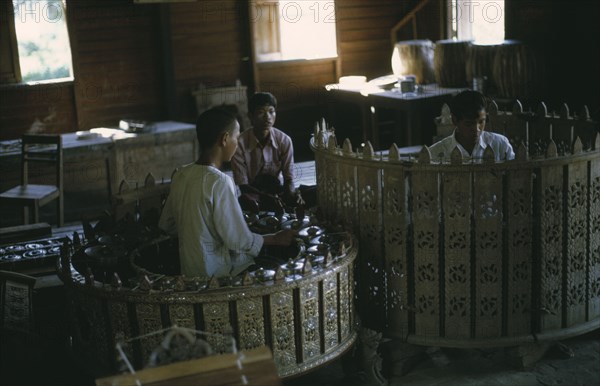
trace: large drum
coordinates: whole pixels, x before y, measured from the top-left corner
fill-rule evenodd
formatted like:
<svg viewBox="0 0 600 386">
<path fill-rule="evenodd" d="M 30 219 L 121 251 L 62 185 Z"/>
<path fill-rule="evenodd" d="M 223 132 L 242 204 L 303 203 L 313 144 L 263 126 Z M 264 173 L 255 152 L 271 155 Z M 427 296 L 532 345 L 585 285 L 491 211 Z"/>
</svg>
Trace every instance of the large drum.
<svg viewBox="0 0 600 386">
<path fill-rule="evenodd" d="M 398 76 L 409 75 L 416 75 L 416 83 L 423 84 L 434 83 L 433 59 L 434 53 L 434 46 L 432 41 L 428 40 L 409 40 L 396 43 L 392 58 L 392 66 L 394 74 Z"/>
<path fill-rule="evenodd" d="M 466 64 L 466 60 L 469 43 L 469 41 L 451 40 L 441 40 L 436 42 L 434 54 L 434 65 L 436 82 L 442 87 L 463 87 L 467 85 Z"/>
<path fill-rule="evenodd" d="M 476 44 L 474 43 L 469 46 L 467 53 L 466 70 L 467 81 L 472 84 L 474 78 L 484 78 L 485 80 L 486 88 L 489 93 L 495 93 L 496 87 L 493 78 L 493 65 L 496 53 L 497 53 L 499 45 L 494 45 Z"/>
<path fill-rule="evenodd" d="M 493 67 L 493 76 L 498 89 L 498 96 L 502 98 L 529 98 L 532 96 L 536 86 L 535 81 L 539 74 L 535 73 L 539 70 L 534 55 L 526 45 L 519 41 L 509 40 L 503 42 L 498 48 L 497 54 L 495 56 Z"/>
</svg>

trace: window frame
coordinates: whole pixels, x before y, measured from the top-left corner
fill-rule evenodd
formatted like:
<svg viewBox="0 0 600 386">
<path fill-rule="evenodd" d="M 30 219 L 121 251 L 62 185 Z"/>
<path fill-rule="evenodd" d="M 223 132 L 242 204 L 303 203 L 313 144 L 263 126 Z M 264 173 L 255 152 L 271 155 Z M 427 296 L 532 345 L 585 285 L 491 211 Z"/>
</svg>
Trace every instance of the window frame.
<svg viewBox="0 0 600 386">
<path fill-rule="evenodd" d="M 339 58 L 339 34 L 337 30 L 337 2 L 334 0 L 330 0 L 334 7 L 334 15 L 336 15 L 335 26 L 336 37 L 335 46 L 335 55 L 311 58 L 307 59 L 303 58 L 268 58 L 269 54 L 275 56 L 282 53 L 282 41 L 280 19 L 281 12 L 279 0 L 249 0 L 248 3 L 249 10 L 248 11 L 250 30 L 251 46 L 251 52 L 254 63 L 261 65 L 268 63 L 280 63 L 304 61 L 335 60 Z M 263 40 L 260 39 L 258 25 L 255 19 L 256 11 L 259 7 L 268 8 L 268 17 L 277 16 L 272 23 L 271 32 L 277 32 L 269 39 L 271 45 L 279 50 L 273 51 L 261 55 L 258 51 L 258 46 Z"/>
<path fill-rule="evenodd" d="M 68 13 L 67 0 L 65 0 L 65 13 L 67 33 L 69 39 L 69 43 L 71 66 L 71 76 L 58 78 L 36 80 L 23 82 L 18 46 L 18 38 L 16 33 L 14 5 L 12 0 L 2 0 L 6 8 L 3 10 L 0 9 L 2 21 L 4 22 L 5 15 L 7 17 L 6 23 L 2 23 L 0 25 L 2 32 L 7 34 L 9 48 L 6 52 L 2 52 L 2 57 L 5 54 L 9 56 L 7 60 L 12 63 L 12 68 L 10 72 L 0 72 L 0 85 L 5 86 L 33 86 L 55 84 L 73 83 L 75 79 L 75 64 L 72 39 L 68 18 Z"/>
</svg>

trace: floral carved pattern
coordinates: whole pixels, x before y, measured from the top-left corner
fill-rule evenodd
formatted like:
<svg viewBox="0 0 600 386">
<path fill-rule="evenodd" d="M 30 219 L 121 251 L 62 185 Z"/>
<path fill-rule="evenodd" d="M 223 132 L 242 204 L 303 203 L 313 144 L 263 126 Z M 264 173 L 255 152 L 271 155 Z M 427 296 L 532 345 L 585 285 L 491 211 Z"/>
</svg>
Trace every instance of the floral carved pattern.
<svg viewBox="0 0 600 386">
<path fill-rule="evenodd" d="M 585 185 L 580 182 L 576 182 L 570 186 L 568 194 L 569 204 L 570 208 L 574 208 L 575 209 L 583 207 L 585 203 L 587 196 L 587 189 L 586 185 Z"/>
<path fill-rule="evenodd" d="M 553 289 L 545 292 L 543 297 L 544 303 L 544 307 L 547 311 L 555 314 L 559 311 L 561 300 L 561 289 Z"/>
<path fill-rule="evenodd" d="M 585 303 L 585 283 L 577 283 L 579 284 L 572 285 L 568 287 L 567 302 L 568 306 L 576 305 L 580 305 Z"/>
<path fill-rule="evenodd" d="M 428 231 L 418 231 L 416 234 L 416 242 L 417 246 L 421 249 L 433 249 L 435 246 L 433 240 L 434 240 L 434 236 L 432 232 Z"/>
<path fill-rule="evenodd" d="M 573 221 L 572 221 L 568 229 L 568 234 L 569 240 L 575 240 L 581 238 L 585 238 L 587 234 L 586 224 L 587 222 L 585 218 L 579 218 Z"/>
<path fill-rule="evenodd" d="M 449 267 L 448 272 L 448 282 L 452 284 L 457 283 L 465 283 L 467 280 L 467 271 L 465 265 L 461 264 L 457 265 L 453 265 Z"/>
<path fill-rule="evenodd" d="M 591 297 L 595 298 L 600 297 L 600 276 L 593 281 L 591 282 L 590 287 L 591 293 Z"/>
<path fill-rule="evenodd" d="M 562 191 L 561 187 L 557 186 L 547 186 L 544 191 L 544 199 L 543 208 L 545 212 L 552 213 L 558 210 L 560 210 L 561 206 L 562 195 Z"/>
<path fill-rule="evenodd" d="M 482 297 L 480 303 L 480 316 L 484 316 L 491 317 L 498 315 L 498 305 L 499 301 L 497 297 Z"/>
<path fill-rule="evenodd" d="M 449 306 L 448 315 L 451 316 L 457 316 L 462 317 L 466 316 L 466 312 L 467 302 L 466 297 L 451 297 L 449 300 Z"/>
<path fill-rule="evenodd" d="M 471 212 L 468 210 L 469 200 L 465 198 L 469 196 L 461 192 L 453 192 L 448 195 L 448 203 L 447 214 L 450 219 L 461 219 L 466 218 L 467 212 Z"/>
<path fill-rule="evenodd" d="M 480 267 L 480 272 L 479 279 L 480 283 L 484 284 L 489 283 L 497 283 L 499 279 L 499 271 L 498 267 L 494 264 L 489 264 L 491 265 L 484 265 Z"/>
<path fill-rule="evenodd" d="M 361 234 L 367 237 L 374 242 L 377 242 L 378 239 L 379 241 L 380 233 L 377 226 L 372 224 L 361 224 Z"/>
<path fill-rule="evenodd" d="M 570 257 L 569 268 L 571 273 L 572 272 L 576 272 L 583 271 L 586 267 L 585 268 L 586 261 L 584 252 L 578 252 Z"/>
<path fill-rule="evenodd" d="M 495 217 L 500 213 L 499 205 L 499 201 L 496 194 L 484 193 L 482 192 L 479 196 L 479 202 L 480 218 L 485 219 Z"/>
<path fill-rule="evenodd" d="M 294 328 L 293 305 L 293 299 L 290 293 L 276 293 L 271 296 L 271 307 L 273 338 L 273 354 L 275 363 L 283 366 L 287 366 L 296 362 L 294 336 L 295 338 Z"/>
<path fill-rule="evenodd" d="M 498 233 L 496 232 L 491 231 L 489 232 L 485 231 L 480 234 L 479 239 L 479 247 L 482 249 L 497 249 L 499 244 L 498 243 Z"/>
<path fill-rule="evenodd" d="M 394 257 L 390 260 L 389 265 L 390 271 L 387 273 L 393 277 L 400 277 L 404 275 L 404 269 L 401 256 L 397 256 L 399 257 Z"/>
<path fill-rule="evenodd" d="M 600 244 L 596 246 L 596 248 L 591 251 L 591 265 L 600 265 Z"/>
<path fill-rule="evenodd" d="M 512 205 L 510 212 L 513 216 L 521 216 L 529 214 L 530 209 L 531 205 L 531 194 L 526 194 L 524 189 L 520 188 L 519 189 L 510 190 L 510 201 Z"/>
<path fill-rule="evenodd" d="M 547 245 L 551 245 L 555 243 L 559 243 L 561 239 L 561 229 L 560 225 L 556 224 L 549 226 L 545 229 L 544 240 Z"/>
<path fill-rule="evenodd" d="M 425 314 L 427 313 L 431 315 L 435 315 L 436 307 L 434 307 L 434 302 L 435 300 L 433 296 L 427 296 L 423 295 L 418 298 L 417 304 L 417 308 L 420 313 Z"/>
<path fill-rule="evenodd" d="M 377 204 L 375 194 L 375 192 L 369 184 L 362 189 L 361 194 L 361 202 L 363 210 L 371 212 L 376 210 L 377 208 Z"/>
<path fill-rule="evenodd" d="M 240 348 L 245 349 L 254 348 L 264 344 L 264 332 L 263 311 L 262 302 L 258 301 L 255 299 L 251 299 L 238 303 L 238 316 L 240 340 Z"/>
<path fill-rule="evenodd" d="M 333 203 L 337 202 L 336 197 L 337 179 L 330 177 L 328 177 L 326 183 L 324 184 L 326 197 L 328 202 L 333 204 Z"/>
<path fill-rule="evenodd" d="M 429 192 L 425 191 L 417 194 L 415 198 L 415 203 L 416 213 L 419 217 L 430 218 L 434 217 L 434 200 L 432 195 Z"/>
<path fill-rule="evenodd" d="M 527 310 L 526 310 L 525 306 L 528 299 L 528 295 L 526 294 L 514 294 L 512 297 L 512 307 L 511 312 L 513 315 L 526 313 Z"/>
<path fill-rule="evenodd" d="M 526 261 L 515 264 L 512 269 L 512 280 L 515 281 L 524 281 L 528 280 L 529 276 L 529 265 Z"/>
<path fill-rule="evenodd" d="M 435 280 L 437 276 L 436 270 L 432 263 L 430 263 L 426 265 L 422 265 L 418 266 L 417 271 L 417 275 L 418 279 L 420 282 L 429 281 L 435 281 Z"/>
<path fill-rule="evenodd" d="M 559 275 L 561 271 L 561 260 L 558 256 L 553 258 L 547 258 L 544 262 L 543 267 L 544 275 L 549 278 Z"/>
<path fill-rule="evenodd" d="M 401 247 L 404 243 L 404 239 L 403 235 L 402 228 L 397 226 L 391 226 L 387 228 L 386 229 L 386 234 L 385 239 L 387 244 L 394 248 Z"/>
<path fill-rule="evenodd" d="M 448 243 L 447 243 L 449 248 L 452 249 L 465 249 L 467 246 L 466 237 L 466 233 L 464 232 L 458 232 L 454 231 L 449 234 Z"/>
<path fill-rule="evenodd" d="M 399 192 L 397 188 L 393 188 L 387 192 L 386 197 L 387 202 L 386 203 L 386 208 L 388 208 L 388 213 L 394 215 L 398 215 L 402 213 L 402 199 Z"/>
<path fill-rule="evenodd" d="M 596 177 L 592 182 L 591 186 L 592 186 L 591 196 L 592 200 L 593 203 L 597 203 L 600 202 L 600 177 Z"/>
<path fill-rule="evenodd" d="M 347 181 L 343 184 L 342 191 L 342 206 L 345 208 L 353 208 L 354 206 L 354 186 L 349 183 L 351 182 Z"/>
<path fill-rule="evenodd" d="M 530 229 L 528 228 L 518 228 L 513 232 L 512 239 L 512 246 L 515 247 L 526 247 L 530 245 L 531 240 Z"/>
</svg>

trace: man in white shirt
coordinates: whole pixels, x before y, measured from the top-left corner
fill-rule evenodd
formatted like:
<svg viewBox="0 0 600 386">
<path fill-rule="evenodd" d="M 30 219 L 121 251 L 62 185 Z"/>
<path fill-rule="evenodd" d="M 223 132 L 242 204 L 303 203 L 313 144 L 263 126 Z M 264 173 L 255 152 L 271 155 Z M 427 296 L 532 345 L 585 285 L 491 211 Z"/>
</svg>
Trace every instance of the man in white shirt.
<svg viewBox="0 0 600 386">
<path fill-rule="evenodd" d="M 494 152 L 496 161 L 507 160 L 512 160 L 515 156 L 513 149 L 507 138 L 502 135 L 484 130 L 487 115 L 485 98 L 481 93 L 470 90 L 465 90 L 454 97 L 449 104 L 455 129 L 453 134 L 432 145 L 429 149 L 432 160 L 449 161 L 454 148 L 458 148 L 462 154 L 463 158 L 482 159 L 485 149 L 490 146 Z"/>
<path fill-rule="evenodd" d="M 234 115 L 224 108 L 214 108 L 201 114 L 197 121 L 197 136 L 199 144 L 200 156 L 195 163 L 184 166 L 174 175 L 169 195 L 160 218 L 159 227 L 171 235 L 178 236 L 181 273 L 187 276 L 208 278 L 213 276 L 220 277 L 239 274 L 254 262 L 253 257 L 257 256 L 263 245 L 290 245 L 295 237 L 295 231 L 283 230 L 273 234 L 262 235 L 251 233 L 245 221 L 235 193 L 235 186 L 231 178 L 219 170 L 223 162 L 230 161 L 237 148 L 239 133 L 239 125 Z"/>
</svg>

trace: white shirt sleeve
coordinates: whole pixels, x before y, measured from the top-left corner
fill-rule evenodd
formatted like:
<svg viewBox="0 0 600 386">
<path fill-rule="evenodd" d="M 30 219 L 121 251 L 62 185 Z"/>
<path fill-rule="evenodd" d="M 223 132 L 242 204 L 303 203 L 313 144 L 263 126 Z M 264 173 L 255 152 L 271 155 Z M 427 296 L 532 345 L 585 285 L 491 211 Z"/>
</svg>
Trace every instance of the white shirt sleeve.
<svg viewBox="0 0 600 386">
<path fill-rule="evenodd" d="M 243 217 L 243 213 L 240 207 L 236 197 L 234 184 L 230 177 L 225 175 L 214 185 L 213 200 L 214 225 L 225 246 L 232 252 L 234 258 L 238 255 L 246 255 L 254 257 L 258 255 L 263 245 L 263 237 L 250 231 Z"/>
</svg>

